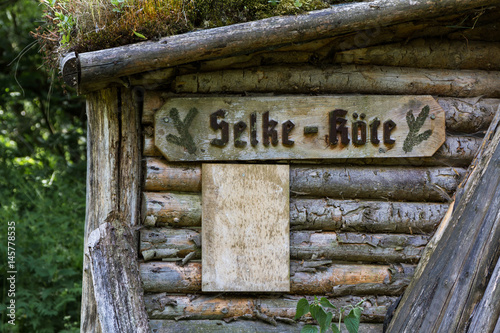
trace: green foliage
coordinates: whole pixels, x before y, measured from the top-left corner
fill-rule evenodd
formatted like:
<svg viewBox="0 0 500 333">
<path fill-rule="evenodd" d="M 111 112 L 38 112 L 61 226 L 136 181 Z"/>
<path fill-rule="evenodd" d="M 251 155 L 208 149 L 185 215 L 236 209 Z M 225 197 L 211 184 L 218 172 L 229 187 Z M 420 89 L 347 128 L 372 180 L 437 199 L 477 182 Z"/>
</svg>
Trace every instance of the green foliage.
<svg viewBox="0 0 500 333">
<path fill-rule="evenodd" d="M 323 297 L 319 300 L 316 296 L 311 303 L 305 298 L 300 299 L 297 304 L 296 311 L 295 320 L 299 319 L 304 315 L 310 313 L 312 317 L 319 324 L 319 333 L 325 333 L 331 328 L 334 333 L 341 333 L 341 322 L 345 311 L 350 310 L 344 320 L 344 323 L 349 333 L 357 333 L 359 329 L 360 319 L 363 308 L 361 306 L 364 301 L 364 299 L 355 305 L 349 305 L 339 309 L 330 302 L 327 298 Z M 302 328 L 301 333 L 318 333 L 318 327 L 310 325 L 306 325 Z M 338 324 L 332 323 L 334 313 L 324 309 L 333 309 L 338 312 L 339 319 Z"/>
<path fill-rule="evenodd" d="M 8 301 L 6 280 L 2 279 L 0 285 L 2 292 L 0 307 L 2 317 L 0 332 L 77 332 L 79 327 L 84 216 L 85 212 L 85 113 L 82 101 L 62 93 L 62 88 L 53 82 L 53 75 L 39 70 L 43 60 L 34 45 L 30 33 L 36 26 L 42 10 L 34 0 L 14 0 L 0 3 L 0 31 L 3 37 L 0 49 L 0 208 L 1 237 L 0 256 L 4 263 L 7 256 L 6 239 L 8 221 L 16 222 L 15 260 L 17 273 L 16 288 L 16 326 L 8 325 L 5 309 Z M 7 265 L 1 265 L 0 270 L 2 278 L 7 275 Z"/>
</svg>

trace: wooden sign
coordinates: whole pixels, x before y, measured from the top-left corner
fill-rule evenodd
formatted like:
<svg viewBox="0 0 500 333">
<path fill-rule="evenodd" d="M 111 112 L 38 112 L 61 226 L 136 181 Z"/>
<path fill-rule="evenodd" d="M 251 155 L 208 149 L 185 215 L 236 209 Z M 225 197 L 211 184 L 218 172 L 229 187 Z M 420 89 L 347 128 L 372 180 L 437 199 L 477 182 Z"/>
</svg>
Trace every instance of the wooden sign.
<svg viewBox="0 0 500 333">
<path fill-rule="evenodd" d="M 202 164 L 202 291 L 213 291 L 289 292 L 289 275 L 289 165 Z"/>
<path fill-rule="evenodd" d="M 378 157 L 417 157 L 432 156 L 445 141 L 445 113 L 432 96 L 387 96 L 370 95 L 366 96 L 326 96 L 234 97 L 172 98 L 155 114 L 155 144 L 167 159 L 173 161 L 207 161 L 297 159 L 369 158 Z"/>
</svg>

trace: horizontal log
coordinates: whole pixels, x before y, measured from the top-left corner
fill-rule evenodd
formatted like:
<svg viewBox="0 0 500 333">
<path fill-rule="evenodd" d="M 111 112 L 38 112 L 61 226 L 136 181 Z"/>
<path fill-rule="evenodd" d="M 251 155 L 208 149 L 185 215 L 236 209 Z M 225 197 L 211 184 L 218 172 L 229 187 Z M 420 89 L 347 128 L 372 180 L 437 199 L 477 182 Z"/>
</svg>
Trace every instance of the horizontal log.
<svg viewBox="0 0 500 333">
<path fill-rule="evenodd" d="M 335 53 L 333 59 L 335 63 L 407 67 L 457 69 L 500 70 L 500 43 L 493 43 L 463 40 L 429 39 L 420 38 L 405 42 L 387 44 L 349 50 Z"/>
<path fill-rule="evenodd" d="M 290 248 L 290 257 L 297 260 L 324 259 L 347 261 L 356 261 L 380 263 L 416 263 L 418 259 L 430 236 L 422 235 L 388 234 L 370 234 L 300 231 L 295 231 L 291 233 Z M 201 259 L 201 239 L 199 231 L 188 229 L 155 228 L 141 230 L 140 250 L 145 260 L 164 259 L 177 260 L 184 257 L 194 251 L 193 259 Z"/>
<path fill-rule="evenodd" d="M 309 167 L 293 167 L 290 171 L 290 190 L 293 194 L 317 197 L 360 199 L 375 199 L 421 201 L 446 201 L 450 199 L 466 170 L 459 168 L 446 168 L 438 167 L 420 168 L 398 167 L 335 167 L 311 166 Z"/>
<path fill-rule="evenodd" d="M 276 326 L 261 321 L 249 320 L 239 320 L 228 322 L 221 320 L 189 320 L 185 321 L 165 320 L 150 320 L 151 331 L 157 333 L 177 332 L 178 333 L 232 333 L 253 332 L 258 333 L 287 333 L 294 332 L 299 333 L 305 324 L 301 322 L 294 323 L 290 322 L 280 322 L 278 318 Z M 372 323 L 360 323 L 359 328 L 359 332 L 366 333 L 382 333 L 383 329 L 382 324 Z M 342 332 L 347 332 L 345 325 L 341 325 Z"/>
<path fill-rule="evenodd" d="M 295 93 L 346 94 L 344 93 L 372 94 L 435 95 L 453 97 L 469 97 L 482 96 L 496 98 L 500 97 L 500 87 L 496 84 L 500 79 L 500 71 L 424 69 L 401 67 L 350 65 L 327 66 L 318 67 L 304 65 L 300 66 L 265 66 L 249 69 L 240 69 L 184 75 L 177 77 L 172 85 L 175 93 L 244 93 L 248 92 Z"/>
<path fill-rule="evenodd" d="M 189 295 L 185 296 L 171 295 L 165 293 L 145 294 L 146 309 L 150 319 L 185 320 L 215 320 L 244 318 L 249 319 L 255 318 L 255 311 L 263 315 L 273 318 L 287 318 L 292 319 L 295 315 L 297 301 L 304 296 L 295 296 L 287 295 L 279 298 L 267 296 L 254 297 L 201 295 Z M 364 299 L 361 321 L 366 322 L 383 322 L 387 307 L 397 298 L 390 296 L 347 296 L 343 297 L 329 298 L 333 305 L 340 306 L 353 305 Z M 302 320 L 309 321 L 311 317 L 306 315 Z M 307 296 L 310 301 L 313 297 Z M 333 317 L 338 320 L 337 316 Z"/>
<path fill-rule="evenodd" d="M 201 192 L 201 168 L 200 164 L 176 163 L 168 163 L 164 160 L 152 158 L 148 158 L 146 161 L 146 172 L 144 188 L 149 191 L 170 191 L 193 192 Z"/>
<path fill-rule="evenodd" d="M 319 295 L 328 294 L 332 296 L 357 295 L 400 295 L 408 284 L 413 274 L 414 266 L 410 265 L 373 265 L 351 264 L 334 264 L 329 260 L 322 260 L 318 261 L 291 261 L 290 294 Z M 149 262 L 140 264 L 140 274 L 145 292 L 188 293 L 201 293 L 201 263 L 195 262 L 182 266 L 172 262 Z"/>
<path fill-rule="evenodd" d="M 316 197 L 325 197 L 345 199 L 374 199 L 420 201 L 445 201 L 449 200 L 465 171 L 463 168 L 440 167 L 363 167 L 355 166 L 348 168 L 337 166 L 301 166 L 295 165 L 290 167 L 290 190 L 292 194 Z M 145 191 L 168 191 L 201 192 L 201 169 L 200 164 L 169 163 L 162 159 L 146 158 Z"/>
<path fill-rule="evenodd" d="M 295 198 L 290 201 L 290 222 L 292 230 L 359 231 L 376 233 L 384 232 L 417 234 L 433 232 L 446 212 L 449 204 L 439 203 L 423 203 L 371 201 L 320 199 L 309 199 Z"/>
<path fill-rule="evenodd" d="M 453 98 L 439 97 L 436 100 L 445 111 L 446 117 L 446 127 L 447 131 L 457 133 L 475 133 L 487 129 L 500 103 L 500 99 L 476 98 Z M 164 93 L 160 91 L 145 91 L 144 96 L 144 102 L 142 119 L 142 123 L 146 125 L 153 125 L 155 112 L 163 106 L 168 98 L 173 95 Z M 151 152 L 151 144 L 155 143 L 149 139 L 145 143 L 145 151 Z M 153 135 L 153 128 L 146 127 L 145 133 L 152 137 Z M 145 156 L 149 156 L 145 152 Z"/>
<path fill-rule="evenodd" d="M 479 97 L 474 98 L 437 98 L 437 100 L 440 105 L 446 112 L 446 128 L 448 132 L 461 133 L 474 133 L 486 130 L 490 124 L 500 104 L 500 99 L 491 99 Z"/>
<path fill-rule="evenodd" d="M 67 59 L 61 63 L 61 70 L 67 84 L 72 86 L 112 79 L 133 74 L 177 65 L 191 61 L 220 57 L 240 53 L 246 53 L 264 48 L 345 34 L 370 25 L 385 26 L 415 20 L 419 20 L 423 17 L 441 16 L 492 4 L 495 0 L 443 0 L 437 5 L 431 2 L 410 3 L 401 0 L 395 1 L 378 0 L 372 3 L 353 3 L 295 16 L 274 17 L 263 20 L 192 32 L 163 38 L 158 41 L 151 41 L 80 54 L 75 58 Z"/>
<path fill-rule="evenodd" d="M 142 202 L 142 213 L 144 224 L 149 227 L 160 226 L 166 226 L 170 225 L 178 227 L 201 227 L 201 194 L 175 193 L 144 192 Z"/>
<path fill-rule="evenodd" d="M 354 231 L 406 233 L 416 234 L 433 232 L 448 209 L 448 204 L 442 203 L 395 202 L 319 199 L 290 198 L 290 224 L 292 230 Z M 143 222 L 147 226 L 201 227 L 201 194 L 144 192 L 143 197 Z"/>
</svg>

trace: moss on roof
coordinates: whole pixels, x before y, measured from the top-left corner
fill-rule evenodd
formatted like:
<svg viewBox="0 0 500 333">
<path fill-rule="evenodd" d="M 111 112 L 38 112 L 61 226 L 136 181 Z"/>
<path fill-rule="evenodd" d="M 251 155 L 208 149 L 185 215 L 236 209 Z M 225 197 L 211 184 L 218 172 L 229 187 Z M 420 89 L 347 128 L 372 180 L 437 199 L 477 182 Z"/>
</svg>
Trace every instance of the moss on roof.
<svg viewBox="0 0 500 333">
<path fill-rule="evenodd" d="M 124 45 L 146 40 L 152 40 L 171 35 L 183 33 L 199 29 L 209 28 L 256 20 L 279 15 L 291 15 L 313 10 L 326 8 L 335 3 L 352 2 L 352 0 L 40 0 L 45 7 L 44 19 L 46 23 L 43 27 L 39 27 L 34 34 L 40 43 L 48 64 L 54 66 L 61 55 L 70 51 L 81 53 Z"/>
</svg>

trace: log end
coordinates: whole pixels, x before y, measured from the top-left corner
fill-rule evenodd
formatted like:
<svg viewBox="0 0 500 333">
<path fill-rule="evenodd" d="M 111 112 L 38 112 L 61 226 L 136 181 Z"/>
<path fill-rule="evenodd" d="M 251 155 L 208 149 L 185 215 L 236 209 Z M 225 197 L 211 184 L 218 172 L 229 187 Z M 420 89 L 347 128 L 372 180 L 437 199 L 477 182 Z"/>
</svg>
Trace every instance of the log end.
<svg viewBox="0 0 500 333">
<path fill-rule="evenodd" d="M 73 88 L 77 88 L 80 81 L 80 63 L 76 52 L 70 52 L 64 56 L 61 60 L 60 65 L 60 70 L 62 74 L 63 80 L 67 85 Z"/>
</svg>

